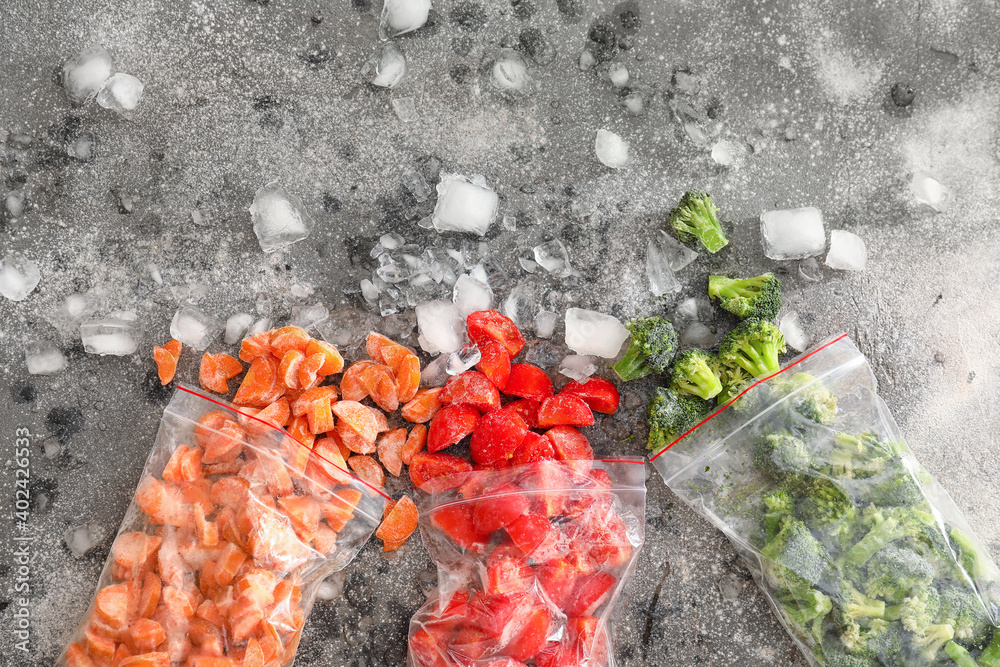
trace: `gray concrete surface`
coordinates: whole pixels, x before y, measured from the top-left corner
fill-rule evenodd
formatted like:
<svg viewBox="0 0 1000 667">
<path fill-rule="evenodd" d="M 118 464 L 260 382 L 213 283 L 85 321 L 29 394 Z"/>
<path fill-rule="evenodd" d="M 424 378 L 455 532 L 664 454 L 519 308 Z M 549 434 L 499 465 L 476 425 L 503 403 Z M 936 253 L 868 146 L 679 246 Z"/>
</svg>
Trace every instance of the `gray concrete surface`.
<svg viewBox="0 0 1000 667">
<path fill-rule="evenodd" d="M 701 294 L 708 271 L 779 271 L 785 276 L 786 300 L 815 341 L 846 330 L 870 356 L 887 402 L 925 466 L 939 478 L 993 551 L 1000 558 L 997 435 L 1000 430 L 1000 314 L 994 294 L 1000 257 L 1000 5 L 986 0 L 862 3 L 777 0 L 768 2 L 543 0 L 436 2 L 432 25 L 398 40 L 410 63 L 406 80 L 393 92 L 369 88 L 359 72 L 377 44 L 378 2 L 263 0 L 110 3 L 91 0 L 3 0 L 0 17 L 0 194 L 23 192 L 26 212 L 0 221 L 0 254 L 19 250 L 39 264 L 42 283 L 23 303 L 0 300 L 0 438 L 4 466 L 0 486 L 0 665 L 50 665 L 90 598 L 111 537 L 77 560 L 62 543 L 65 529 L 90 520 L 114 534 L 151 445 L 166 395 L 153 380 L 150 347 L 167 339 L 170 317 L 184 299 L 220 317 L 247 310 L 282 321 L 304 303 L 365 307 L 355 287 L 374 267 L 367 253 L 382 232 L 397 231 L 411 242 L 457 248 L 466 238 L 423 231 L 415 224 L 434 204 L 413 201 L 401 184 L 407 168 L 480 173 L 501 193 L 503 213 L 520 214 L 516 232 L 495 227 L 488 251 L 510 278 L 496 289 L 502 299 L 519 282 L 551 310 L 588 306 L 625 317 L 654 308 L 644 279 L 644 244 L 683 190 L 696 186 L 714 192 L 733 242 L 681 272 L 685 296 Z M 646 545 L 620 613 L 616 652 L 620 665 L 803 665 L 722 535 L 680 505 L 650 468 Z M 296 665 L 401 665 L 407 623 L 436 576 L 424 549 L 415 539 L 406 552 L 390 560 L 371 542 L 343 575 L 343 596 L 315 606 Z M 864 237 L 871 257 L 866 272 L 848 274 L 823 268 L 817 284 L 802 279 L 797 262 L 771 262 L 762 256 L 756 217 L 765 209 L 803 205 L 822 208 L 829 229 L 848 229 Z M 73 108 L 51 75 L 63 60 L 98 42 L 146 85 L 145 98 L 128 119 L 95 106 Z M 87 289 L 103 290 L 111 308 L 133 308 L 145 328 L 139 353 L 125 358 L 88 356 L 75 335 L 52 327 L 51 315 L 67 295 Z M 309 239 L 271 256 L 259 251 L 246 210 L 256 189 L 276 177 L 302 198 L 318 224 Z M 30 652 L 14 649 L 17 570 L 13 520 L 17 429 L 30 432 Z M 644 116 L 627 115 L 611 83 L 576 66 L 595 21 L 610 23 L 618 37 L 607 55 L 628 68 L 633 86 L 650 100 Z M 507 99 L 490 86 L 487 67 L 501 47 L 526 45 L 544 65 L 532 61 L 533 93 Z M 523 273 L 516 261 L 549 236 L 564 240 L 580 276 L 561 281 Z M 700 129 L 747 146 L 747 156 L 731 168 L 718 165 L 672 113 L 679 100 L 698 112 Z M 630 431 L 643 440 L 642 401 L 649 384 L 627 388 L 627 410 L 594 438 L 605 451 L 639 453 L 642 446 L 615 442 Z M 22 355 L 27 342 L 38 339 L 54 340 L 69 357 L 68 370 L 53 376 L 28 376 Z M 620 172 L 607 169 L 593 155 L 593 134 L 603 126 L 630 140 L 635 161 Z M 941 214 L 913 200 L 907 185 L 915 170 L 929 171 L 954 191 L 953 205 Z M 87 162 L 67 157 L 66 143 L 84 131 L 97 136 L 97 154 Z M 392 113 L 391 98 L 413 97 L 420 118 L 404 124 Z M 917 91 L 912 106 L 894 107 L 888 92 L 899 81 Z M 196 355 L 186 355 L 178 377 L 196 379 Z M 407 312 L 382 325 L 398 331 L 413 323 Z M 210 213 L 212 226 L 193 225 L 194 208 Z M 149 262 L 161 270 L 163 285 L 150 279 Z M 622 26 L 623 8 L 639 18 Z"/>
</svg>

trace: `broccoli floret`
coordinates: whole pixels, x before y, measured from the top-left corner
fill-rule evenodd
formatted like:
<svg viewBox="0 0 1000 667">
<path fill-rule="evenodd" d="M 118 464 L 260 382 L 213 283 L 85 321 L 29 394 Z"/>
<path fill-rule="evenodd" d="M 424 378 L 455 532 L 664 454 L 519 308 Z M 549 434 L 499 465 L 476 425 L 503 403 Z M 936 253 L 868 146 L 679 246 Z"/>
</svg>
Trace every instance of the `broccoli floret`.
<svg viewBox="0 0 1000 667">
<path fill-rule="evenodd" d="M 692 349 L 680 352 L 676 357 L 671 368 L 672 380 L 671 386 L 679 392 L 693 395 L 705 399 L 712 399 L 722 391 L 722 386 L 716 370 L 717 366 L 715 359 L 711 354 L 702 350 Z"/>
<path fill-rule="evenodd" d="M 873 555 L 867 564 L 868 579 L 865 588 L 868 595 L 880 597 L 894 601 L 902 600 L 912 589 L 918 586 L 930 584 L 934 580 L 936 569 L 914 550 L 907 548 L 901 548 L 893 544 L 888 544 Z"/>
<path fill-rule="evenodd" d="M 983 651 L 978 660 L 981 667 L 1000 667 L 1000 628 L 994 628 L 991 640 L 989 644 Z"/>
<path fill-rule="evenodd" d="M 685 193 L 677 206 L 670 212 L 669 222 L 679 240 L 685 243 L 693 243 L 696 239 L 701 241 L 711 253 L 715 253 L 728 244 L 716 215 L 718 210 L 708 193 L 696 190 L 692 190 Z"/>
<path fill-rule="evenodd" d="M 971 537 L 958 528 L 952 528 L 950 532 L 951 541 L 958 555 L 958 562 L 973 580 L 978 583 L 990 583 L 998 579 L 998 571 L 990 556 L 982 551 L 974 542 Z"/>
<path fill-rule="evenodd" d="M 790 407 L 802 416 L 819 424 L 828 425 L 835 420 L 837 412 L 837 398 L 817 379 L 808 373 L 798 372 L 786 377 L 787 373 L 777 377 L 771 383 L 774 388 L 783 395 L 789 396 Z"/>
<path fill-rule="evenodd" d="M 885 602 L 863 594 L 847 581 L 842 581 L 840 587 L 839 592 L 836 598 L 844 625 L 869 618 L 883 618 L 886 610 Z"/>
<path fill-rule="evenodd" d="M 823 639 L 823 622 L 833 607 L 832 600 L 826 595 L 815 589 L 810 589 L 808 593 L 801 598 L 781 602 L 786 615 L 793 624 L 798 626 L 800 634 L 810 636 L 818 645 Z"/>
<path fill-rule="evenodd" d="M 868 627 L 862 634 L 861 638 L 864 644 L 866 655 L 870 655 L 876 660 L 878 665 L 885 665 L 896 664 L 902 653 L 902 629 L 898 623 L 891 623 L 881 619 L 875 619 L 870 622 Z"/>
<path fill-rule="evenodd" d="M 751 318 L 743 321 L 726 335 L 720 346 L 719 358 L 722 363 L 729 366 L 738 366 L 754 377 L 760 377 L 772 374 L 779 370 L 778 355 L 786 350 L 785 340 L 778 328 L 773 323 L 755 318 Z"/>
<path fill-rule="evenodd" d="M 824 650 L 823 657 L 824 663 L 826 667 L 875 667 L 879 664 L 869 658 L 850 654 L 832 650 Z"/>
<path fill-rule="evenodd" d="M 741 318 L 754 317 L 766 320 L 773 320 L 777 315 L 781 305 L 781 284 L 779 279 L 769 272 L 756 277 L 744 279 L 734 279 L 716 275 L 710 275 L 708 281 L 708 292 L 709 296 L 720 301 L 720 306 Z"/>
<path fill-rule="evenodd" d="M 926 499 L 918 476 L 924 476 L 923 472 L 909 453 L 885 459 L 881 471 L 865 479 L 858 487 L 858 492 L 879 507 L 916 507 L 925 505 Z"/>
<path fill-rule="evenodd" d="M 754 445 L 753 452 L 754 462 L 757 468 L 773 476 L 778 477 L 785 473 L 798 473 L 808 471 L 811 457 L 807 447 L 800 439 L 785 432 L 778 432 L 765 435 L 757 440 Z"/>
<path fill-rule="evenodd" d="M 926 660 L 933 660 L 944 644 L 950 641 L 954 638 L 954 628 L 949 624 L 931 624 L 919 629 L 911 635 L 911 642 L 918 650 L 921 657 Z"/>
<path fill-rule="evenodd" d="M 648 448 L 657 451 L 669 445 L 705 418 L 711 410 L 711 404 L 699 398 L 681 394 L 669 388 L 658 387 L 649 405 L 648 412 L 649 435 Z"/>
<path fill-rule="evenodd" d="M 945 653 L 960 667 L 978 667 L 976 662 L 965 648 L 953 641 L 946 643 L 944 649 Z"/>
<path fill-rule="evenodd" d="M 825 548 L 801 521 L 792 518 L 786 520 L 776 536 L 765 544 L 761 552 L 764 557 L 800 576 L 813 586 L 818 585 L 829 580 L 832 572 L 832 564 Z"/>
<path fill-rule="evenodd" d="M 980 645 L 986 641 L 990 630 L 990 616 L 982 601 L 973 588 L 964 586 L 949 586 L 941 591 L 941 602 L 938 620 L 953 626 L 955 638 L 962 644 L 968 646 L 975 646 Z"/>
<path fill-rule="evenodd" d="M 924 584 L 914 587 L 902 600 L 900 604 L 887 607 L 886 612 L 886 618 L 897 620 L 908 630 L 915 631 L 919 628 L 934 622 L 938 615 L 941 607 L 941 597 L 938 589 L 929 584 Z"/>
<path fill-rule="evenodd" d="M 808 526 L 832 538 L 837 539 L 854 531 L 852 523 L 856 515 L 857 509 L 852 499 L 835 483 L 825 478 L 816 478 L 808 492 L 798 504 L 798 514 Z"/>
<path fill-rule="evenodd" d="M 672 324 L 667 320 L 657 315 L 630 320 L 626 325 L 631 335 L 630 343 L 624 357 L 612 366 L 621 379 L 626 381 L 640 378 L 652 373 L 666 373 L 678 349 L 678 336 Z"/>
<path fill-rule="evenodd" d="M 895 508 L 879 508 L 869 507 L 863 513 L 864 523 L 870 527 L 867 533 L 848 551 L 842 557 L 842 561 L 856 567 L 864 566 L 872 557 L 876 553 L 891 542 L 913 534 L 917 531 L 916 523 L 905 510 L 891 511 Z"/>
<path fill-rule="evenodd" d="M 882 469 L 882 463 L 880 459 L 871 457 L 872 446 L 877 442 L 877 437 L 873 434 L 860 434 L 838 433 L 835 437 L 833 447 L 829 454 L 830 474 L 839 478 L 867 477 L 871 474 Z"/>
<path fill-rule="evenodd" d="M 794 511 L 794 502 L 787 492 L 779 489 L 766 493 L 763 498 L 766 509 L 765 516 L 765 535 L 768 542 L 774 539 L 787 519 L 792 518 Z"/>
</svg>

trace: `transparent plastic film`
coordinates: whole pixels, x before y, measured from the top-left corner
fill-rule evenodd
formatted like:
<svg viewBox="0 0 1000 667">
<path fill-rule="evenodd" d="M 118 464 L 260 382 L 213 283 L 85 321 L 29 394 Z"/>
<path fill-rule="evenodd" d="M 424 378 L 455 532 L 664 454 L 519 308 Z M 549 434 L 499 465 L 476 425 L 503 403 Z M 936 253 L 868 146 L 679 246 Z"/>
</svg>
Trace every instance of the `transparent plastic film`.
<svg viewBox="0 0 1000 667">
<path fill-rule="evenodd" d="M 522 665 L 565 667 L 572 665 L 607 667 L 615 666 L 612 623 L 615 606 L 628 580 L 644 538 L 645 471 L 640 458 L 614 461 L 541 461 L 497 471 L 479 471 L 452 477 L 420 502 L 422 538 L 439 570 L 438 588 L 410 621 L 408 667 L 516 667 Z"/>
<path fill-rule="evenodd" d="M 155 443 L 101 575 L 94 599 L 59 664 L 74 667 L 116 665 L 277 667 L 293 663 L 301 632 L 323 577 L 349 564 L 379 523 L 385 501 L 382 493 L 303 445 L 283 431 L 251 414 L 181 386 L 166 407 Z"/>
<path fill-rule="evenodd" d="M 878 392 L 870 365 L 848 337 L 840 336 L 789 363 L 782 371 L 759 382 L 652 458 L 667 485 L 685 502 L 723 531 L 750 565 L 770 604 L 811 664 L 837 666 L 958 664 L 1000 666 L 1000 632 L 994 641 L 994 628 L 1000 621 L 1000 571 L 944 488 L 917 462 Z"/>
</svg>

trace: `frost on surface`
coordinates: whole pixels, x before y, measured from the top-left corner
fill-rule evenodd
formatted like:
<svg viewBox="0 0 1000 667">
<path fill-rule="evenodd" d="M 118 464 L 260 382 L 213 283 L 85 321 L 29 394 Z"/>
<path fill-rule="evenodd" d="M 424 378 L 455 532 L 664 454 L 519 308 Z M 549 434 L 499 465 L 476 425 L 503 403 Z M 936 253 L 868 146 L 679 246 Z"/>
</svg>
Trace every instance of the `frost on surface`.
<svg viewBox="0 0 1000 667">
<path fill-rule="evenodd" d="M 264 186 L 257 190 L 252 204 L 249 209 L 255 234 L 263 251 L 269 253 L 304 239 L 310 234 L 314 224 L 299 198 L 291 194 L 275 181 Z"/>
<path fill-rule="evenodd" d="M 565 314 L 566 331 L 565 338 L 566 345 L 581 355 L 591 355 L 606 358 L 614 358 L 620 352 L 622 345 L 629 336 L 629 332 L 618 319 L 610 315 L 591 310 L 570 307 Z"/>
<path fill-rule="evenodd" d="M 774 260 L 801 259 L 821 254 L 824 250 L 826 241 L 824 224 L 821 211 L 813 206 L 803 208 L 768 211 L 761 215 L 761 237 L 765 255 Z"/>
<path fill-rule="evenodd" d="M 465 323 L 456 305 L 448 301 L 438 300 L 421 303 L 416 306 L 416 314 L 420 345 L 427 353 L 451 353 L 460 349 L 464 341 Z"/>
<path fill-rule="evenodd" d="M 7 254 L 0 262 L 0 294 L 12 301 L 23 301 L 34 291 L 40 281 L 41 275 L 36 263 L 18 252 L 13 252 Z"/>
<path fill-rule="evenodd" d="M 499 196 L 486 183 L 484 177 L 478 175 L 470 177 L 442 172 L 440 182 L 437 186 L 438 199 L 434 209 L 432 221 L 435 229 L 439 232 L 453 231 L 474 233 L 483 236 L 496 218 L 499 206 Z"/>
</svg>

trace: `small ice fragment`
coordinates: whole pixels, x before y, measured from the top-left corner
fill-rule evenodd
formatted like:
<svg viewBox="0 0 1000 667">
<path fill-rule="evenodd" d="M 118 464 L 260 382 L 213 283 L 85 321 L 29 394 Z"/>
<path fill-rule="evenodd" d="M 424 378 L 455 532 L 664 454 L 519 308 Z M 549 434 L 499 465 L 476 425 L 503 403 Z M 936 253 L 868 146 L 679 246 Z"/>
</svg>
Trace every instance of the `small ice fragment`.
<svg viewBox="0 0 1000 667">
<path fill-rule="evenodd" d="M 48 321 L 63 334 L 67 335 L 77 330 L 81 321 L 106 308 L 107 304 L 106 299 L 93 291 L 85 293 L 75 293 L 68 296 L 52 314 L 47 317 Z"/>
<path fill-rule="evenodd" d="M 469 275 L 473 278 L 486 285 L 491 285 L 490 275 L 486 267 L 482 261 L 480 261 L 470 270 Z"/>
<path fill-rule="evenodd" d="M 468 274 L 463 274 L 457 278 L 453 290 L 453 300 L 462 317 L 466 318 L 472 312 L 488 310 L 492 307 L 493 299 L 493 290 L 486 284 Z"/>
<path fill-rule="evenodd" d="M 88 48 L 75 57 L 66 61 L 62 70 L 62 82 L 70 101 L 77 105 L 85 104 L 96 96 L 104 84 L 114 73 L 115 69 L 111 56 L 103 46 L 97 45 Z"/>
<path fill-rule="evenodd" d="M 707 299 L 691 297 L 686 299 L 676 306 L 674 310 L 675 320 L 678 324 L 696 321 L 709 322 L 714 318 L 714 309 L 711 303 Z"/>
<path fill-rule="evenodd" d="M 122 356 L 133 354 L 138 346 L 138 330 L 135 314 L 125 313 L 119 313 L 114 317 L 85 321 L 80 324 L 80 336 L 86 352 L 92 354 Z"/>
<path fill-rule="evenodd" d="M 918 171 L 914 175 L 910 185 L 911 192 L 917 200 L 932 207 L 938 211 L 944 211 L 951 202 L 951 190 L 926 172 Z"/>
<path fill-rule="evenodd" d="M 31 342 L 27 344 L 24 351 L 26 364 L 29 374 L 40 375 L 54 374 L 63 370 L 68 365 L 65 356 L 53 342 L 45 340 Z"/>
<path fill-rule="evenodd" d="M 64 539 L 67 546 L 73 555 L 77 558 L 82 558 L 96 546 L 101 543 L 107 534 L 106 530 L 95 522 L 91 521 L 82 525 L 69 528 L 64 535 Z"/>
<path fill-rule="evenodd" d="M 744 144 L 723 140 L 716 142 L 712 148 L 711 155 L 714 161 L 723 166 L 731 166 L 738 163 L 748 153 Z"/>
<path fill-rule="evenodd" d="M 596 64 L 596 57 L 588 50 L 583 50 L 578 59 L 578 66 L 581 71 L 587 71 L 593 68 Z"/>
<path fill-rule="evenodd" d="M 175 313 L 170 326 L 170 333 L 171 337 L 196 350 L 203 351 L 213 342 L 223 328 L 223 323 L 217 318 L 189 305 L 181 305 Z"/>
<path fill-rule="evenodd" d="M 479 348 L 475 343 L 466 343 L 460 350 L 450 353 L 446 369 L 447 374 L 452 376 L 460 374 L 473 367 L 481 360 L 481 354 Z"/>
<path fill-rule="evenodd" d="M 698 257 L 698 253 L 687 246 L 682 244 L 664 230 L 659 230 L 656 235 L 656 240 L 660 251 L 663 255 L 672 271 L 676 272 L 681 270 L 688 266 Z"/>
<path fill-rule="evenodd" d="M 346 570 L 336 572 L 320 582 L 317 588 L 316 598 L 322 601 L 329 601 L 338 598 L 342 595 L 346 578 Z"/>
<path fill-rule="evenodd" d="M 535 273 L 538 268 L 538 263 L 530 259 L 522 257 L 518 259 L 520 265 L 525 272 L 530 273 Z"/>
<path fill-rule="evenodd" d="M 588 355 L 567 355 L 560 363 L 558 370 L 559 373 L 568 377 L 573 380 L 581 381 L 593 375 L 597 371 L 596 358 Z"/>
<path fill-rule="evenodd" d="M 18 252 L 10 252 L 0 262 L 0 294 L 12 301 L 23 301 L 37 287 L 41 277 L 40 272 L 35 262 Z"/>
<path fill-rule="evenodd" d="M 434 227 L 432 219 L 432 216 L 424 216 L 417 221 L 417 226 L 422 229 L 431 229 Z"/>
<path fill-rule="evenodd" d="M 402 173 L 403 184 L 407 191 L 411 193 L 419 204 L 425 201 L 430 197 L 431 189 L 425 178 L 418 172 L 410 167 Z"/>
<path fill-rule="evenodd" d="M 438 198 L 433 214 L 433 225 L 437 231 L 473 232 L 481 236 L 485 235 L 497 215 L 499 200 L 498 195 L 486 185 L 482 176 L 469 177 L 441 172 L 441 182 L 436 187 Z"/>
<path fill-rule="evenodd" d="M 229 317 L 226 322 L 224 340 L 227 345 L 233 345 L 240 341 L 254 321 L 253 315 L 249 313 L 238 313 Z"/>
<path fill-rule="evenodd" d="M 153 263 L 149 263 L 145 266 L 150 275 L 150 277 L 156 284 L 161 286 L 163 285 L 163 281 L 161 273 L 157 265 Z"/>
<path fill-rule="evenodd" d="M 671 268 L 667 259 L 654 240 L 650 240 L 647 245 L 646 272 L 652 294 L 658 298 L 670 293 L 680 291 L 682 287 Z"/>
<path fill-rule="evenodd" d="M 805 351 L 808 347 L 810 342 L 809 336 L 802 329 L 799 317 L 796 312 L 788 312 L 781 317 L 779 321 L 779 329 L 784 337 L 789 347 L 796 351 L 801 352 Z"/>
<path fill-rule="evenodd" d="M 317 324 L 317 329 L 323 340 L 341 349 L 349 349 L 362 343 L 375 324 L 373 315 L 360 309 L 351 307 L 344 307 L 332 311 L 327 319 Z"/>
<path fill-rule="evenodd" d="M 394 250 L 403 245 L 405 241 L 402 236 L 396 233 L 386 233 L 381 236 L 379 242 L 384 249 L 389 250 Z"/>
<path fill-rule="evenodd" d="M 143 94 L 144 85 L 139 79 L 132 75 L 118 72 L 108 79 L 96 96 L 96 101 L 99 106 L 118 112 L 131 111 L 137 107 Z"/>
<path fill-rule="evenodd" d="M 25 198 L 23 193 L 19 191 L 16 191 L 9 193 L 5 199 L 5 206 L 11 218 L 15 219 L 21 216 L 24 210 L 25 204 Z"/>
<path fill-rule="evenodd" d="M 46 459 L 55 459 L 60 453 L 62 449 L 61 443 L 58 437 L 50 437 L 43 441 L 43 452 Z"/>
<path fill-rule="evenodd" d="M 505 214 L 502 219 L 502 226 L 505 230 L 510 231 L 516 231 L 517 227 L 516 222 L 516 216 L 509 214 Z"/>
<path fill-rule="evenodd" d="M 626 67 L 622 64 L 618 63 L 613 63 L 608 70 L 608 78 L 613 86 L 616 88 L 622 88 L 629 82 L 629 73 Z"/>
<path fill-rule="evenodd" d="M 761 237 L 765 255 L 769 258 L 777 260 L 800 259 L 817 255 L 823 252 L 826 240 L 823 220 L 821 211 L 813 206 L 803 208 L 769 211 L 761 214 Z"/>
<path fill-rule="evenodd" d="M 822 270 L 819 263 L 815 257 L 811 257 L 800 261 L 798 267 L 798 273 L 803 279 L 809 282 L 820 282 L 823 277 Z"/>
<path fill-rule="evenodd" d="M 565 278 L 574 274 L 570 262 L 568 251 L 560 239 L 554 239 L 534 247 L 533 252 L 536 263 L 556 278 Z"/>
<path fill-rule="evenodd" d="M 388 284 L 396 284 L 408 279 L 410 276 L 410 271 L 405 267 L 392 262 L 380 266 L 376 271 L 376 275 Z"/>
<path fill-rule="evenodd" d="M 429 353 L 451 353 L 461 348 L 464 339 L 465 321 L 455 304 L 448 301 L 439 300 L 420 303 L 415 308 L 419 333 L 419 341 L 422 348 Z"/>
<path fill-rule="evenodd" d="M 627 95 L 622 99 L 622 103 L 628 113 L 635 116 L 640 116 L 645 112 L 646 102 L 644 96 L 638 93 L 632 92 Z"/>
<path fill-rule="evenodd" d="M 272 327 L 272 320 L 268 317 L 261 317 L 254 322 L 247 330 L 246 335 L 251 336 L 258 333 L 269 331 Z"/>
<path fill-rule="evenodd" d="M 375 302 L 378 298 L 380 291 L 370 279 L 363 279 L 360 283 L 361 292 L 366 301 L 370 303 Z"/>
<path fill-rule="evenodd" d="M 431 6 L 431 0 L 385 0 L 380 21 L 380 31 L 389 36 L 397 36 L 416 30 L 425 25 L 428 19 Z"/>
<path fill-rule="evenodd" d="M 319 322 L 325 319 L 329 316 L 329 310 L 324 304 L 320 303 L 307 305 L 300 308 L 295 312 L 289 322 L 290 325 L 301 327 L 306 330 L 310 330 Z"/>
<path fill-rule="evenodd" d="M 92 132 L 83 132 L 78 136 L 70 141 L 67 147 L 67 152 L 69 156 L 82 161 L 90 161 L 95 156 L 98 140 Z"/>
<path fill-rule="evenodd" d="M 312 230 L 313 220 L 306 211 L 300 199 L 290 193 L 276 181 L 259 188 L 249 209 L 251 214 L 254 230 L 262 250 L 267 254 L 306 238 Z"/>
<path fill-rule="evenodd" d="M 826 265 L 833 269 L 858 271 L 864 270 L 867 262 L 867 250 L 863 239 L 851 232 L 843 230 L 833 230 L 831 233 L 830 248 L 825 261 Z"/>
<path fill-rule="evenodd" d="M 595 152 L 599 160 L 608 167 L 616 169 L 626 166 L 630 162 L 629 149 L 629 142 L 622 139 L 619 135 L 604 129 L 597 130 L 595 142 Z"/>
<path fill-rule="evenodd" d="M 718 343 L 718 337 L 705 325 L 700 322 L 694 322 L 687 326 L 680 336 L 680 341 L 683 346 L 704 349 L 710 348 Z"/>
<path fill-rule="evenodd" d="M 520 54 L 511 50 L 504 50 L 494 63 L 492 70 L 492 80 L 495 85 L 504 92 L 513 93 L 525 92 L 531 88 L 532 82 L 527 70 L 527 64 Z"/>
<path fill-rule="evenodd" d="M 539 339 L 548 339 L 552 337 L 557 323 L 558 317 L 556 312 L 545 310 L 540 310 L 536 315 L 534 319 L 535 332 Z"/>
<path fill-rule="evenodd" d="M 403 79 L 407 70 L 406 60 L 402 51 L 393 42 L 388 42 L 380 47 L 376 53 L 363 65 L 362 74 L 373 86 L 388 88 L 395 88 Z"/>
<path fill-rule="evenodd" d="M 577 308 L 571 308 L 566 311 L 565 319 L 566 327 L 565 341 L 567 346 L 580 354 L 597 356 L 605 358 L 613 358 L 617 356 L 623 344 L 629 335 L 628 331 L 616 317 L 595 311 Z"/>
<path fill-rule="evenodd" d="M 404 122 L 413 122 L 419 118 L 415 105 L 414 99 L 410 97 L 391 99 L 391 105 L 398 118 Z"/>
<path fill-rule="evenodd" d="M 446 371 L 448 363 L 450 359 L 450 354 L 441 354 L 433 360 L 428 363 L 421 371 L 421 379 L 420 383 L 421 387 L 439 387 L 444 385 L 451 376 Z"/>
<path fill-rule="evenodd" d="M 532 322 L 537 311 L 537 301 L 536 296 L 530 284 L 520 281 L 509 293 L 501 309 L 502 313 L 511 319 L 521 329 L 527 328 Z"/>
</svg>

